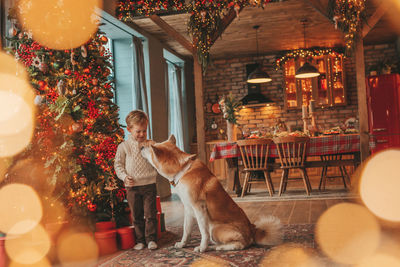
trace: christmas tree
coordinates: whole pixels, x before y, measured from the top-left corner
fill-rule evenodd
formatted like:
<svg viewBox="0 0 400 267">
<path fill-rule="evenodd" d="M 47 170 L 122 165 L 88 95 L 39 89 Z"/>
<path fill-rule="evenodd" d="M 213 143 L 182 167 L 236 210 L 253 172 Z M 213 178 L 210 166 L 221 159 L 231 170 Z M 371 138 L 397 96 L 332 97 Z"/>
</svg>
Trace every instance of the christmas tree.
<svg viewBox="0 0 400 267">
<path fill-rule="evenodd" d="M 43 166 L 46 179 L 45 183 L 52 188 L 43 199 L 50 201 L 57 199 L 64 204 L 70 216 L 69 220 L 76 223 L 91 226 L 97 221 L 115 219 L 117 223 L 124 224 L 123 220 L 126 206 L 123 202 L 125 195 L 122 183 L 116 176 L 113 167 L 114 158 L 117 146 L 123 139 L 123 131 L 118 121 L 118 108 L 113 102 L 113 81 L 109 78 L 112 66 L 110 52 L 105 46 L 109 40 L 100 30 L 83 46 L 67 50 L 51 50 L 34 41 L 28 32 L 23 31 L 11 14 L 10 18 L 14 23 L 10 33 L 10 45 L 8 49 L 21 62 L 27 67 L 31 83 L 37 94 L 35 101 L 38 107 L 36 127 L 34 136 L 29 147 L 22 153 L 14 158 L 14 163 L 27 158 L 34 159 L 35 163 Z"/>
</svg>

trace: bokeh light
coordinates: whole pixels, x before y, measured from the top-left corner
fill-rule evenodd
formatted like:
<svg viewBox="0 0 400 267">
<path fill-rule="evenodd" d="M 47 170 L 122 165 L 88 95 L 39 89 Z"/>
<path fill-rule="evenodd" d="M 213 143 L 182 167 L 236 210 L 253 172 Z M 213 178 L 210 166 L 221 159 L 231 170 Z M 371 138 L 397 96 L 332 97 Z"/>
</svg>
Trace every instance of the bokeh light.
<svg viewBox="0 0 400 267">
<path fill-rule="evenodd" d="M 98 0 L 59 0 L 55 1 L 43 0 L 18 0 L 18 18 L 25 31 L 32 33 L 33 39 L 43 45 L 53 49 L 63 50 L 77 47 L 87 42 L 97 30 L 98 22 L 95 14 L 96 8 L 102 8 L 102 1 Z"/>
<path fill-rule="evenodd" d="M 400 267 L 400 259 L 397 257 L 390 255 L 382 253 L 378 253 L 366 258 L 356 265 L 356 267 L 375 267 L 379 266 L 390 267 Z"/>
<path fill-rule="evenodd" d="M 20 132 L 13 135 L 0 135 L 0 157 L 10 157 L 17 154 L 26 148 L 29 144 L 33 134 L 34 126 L 33 124 L 29 124 L 26 128 L 21 131 Z"/>
<path fill-rule="evenodd" d="M 380 227 L 375 217 L 364 207 L 360 205 L 349 203 L 342 203 L 331 207 L 323 213 L 317 222 L 316 229 L 316 239 L 323 252 L 332 259 L 340 263 L 351 264 L 355 264 L 365 257 L 373 254 L 378 247 L 381 235 Z"/>
<path fill-rule="evenodd" d="M 376 215 L 381 218 L 392 221 L 400 222 L 400 211 L 399 207 L 400 199 L 400 195 L 398 192 L 398 188 L 400 188 L 400 176 L 398 171 L 400 160 L 400 150 L 393 149 L 389 149 L 376 154 L 367 161 L 361 175 L 360 186 L 360 194 L 363 201 L 367 207 L 369 209 Z"/>
<path fill-rule="evenodd" d="M 278 267 L 285 266 L 308 267 L 319 267 L 323 266 L 323 263 L 313 250 L 313 249 L 294 243 L 288 243 L 272 248 L 265 256 L 259 265 L 263 267 Z"/>
<path fill-rule="evenodd" d="M 22 80 L 27 80 L 28 78 L 28 74 L 25 68 L 21 63 L 17 61 L 17 59 L 10 55 L 0 51 L 0 74 L 4 74 L 13 75 L 17 78 L 21 79 Z M 7 89 L 7 88 L 9 84 L 6 80 L 1 82 L 0 85 L 0 91 Z"/>
<path fill-rule="evenodd" d="M 27 80 L 28 76 L 23 65 L 17 62 L 15 58 L 0 51 L 0 138 L 0 157 L 10 157 L 22 151 L 29 143 L 33 134 L 35 110 L 34 101 L 34 92 L 30 84 Z"/>
<path fill-rule="evenodd" d="M 44 197 L 42 201 L 43 205 L 43 213 L 47 222 L 55 222 L 59 223 L 64 221 L 66 214 L 66 212 L 64 204 L 56 199 L 52 197 L 46 197 L 48 196 Z"/>
<path fill-rule="evenodd" d="M 223 262 L 221 262 L 221 263 L 205 259 L 199 259 L 195 261 L 189 266 L 194 267 L 228 267 L 229 265 Z"/>
<path fill-rule="evenodd" d="M 0 221 L 0 231 L 9 234 L 22 234 L 30 231 L 38 225 L 42 217 L 42 208 L 41 203 L 37 194 L 31 187 L 21 184 L 9 184 L 0 189 L 0 211 L 1 220 Z"/>
<path fill-rule="evenodd" d="M 33 123 L 33 110 L 32 104 L 28 103 L 18 95 L 12 92 L 6 91 L 0 91 L 0 135 L 10 135 L 17 134 L 28 127 L 29 125 Z M 2 75 L 0 73 L 0 81 Z"/>
<path fill-rule="evenodd" d="M 71 264 L 72 267 L 74 263 L 87 263 L 86 267 L 96 261 L 99 255 L 99 250 L 96 241 L 95 241 L 92 233 L 66 232 L 61 235 L 58 239 L 57 246 L 57 252 L 58 258 L 62 265 L 66 265 Z"/>
<path fill-rule="evenodd" d="M 43 258 L 39 261 L 34 263 L 29 264 L 25 264 L 19 263 L 14 261 L 10 262 L 9 267 L 50 267 L 52 266 L 50 262 L 47 258 Z"/>
<path fill-rule="evenodd" d="M 39 196 L 44 197 L 51 195 L 54 192 L 55 184 L 51 182 L 52 177 L 49 177 L 49 172 L 44 165 L 41 159 L 36 157 L 26 157 L 24 158 L 19 158 L 13 162 L 8 171 L 8 177 L 7 175 L 8 182 L 25 184 L 30 186 L 37 192 Z"/>
<path fill-rule="evenodd" d="M 0 158 L 0 183 L 4 180 L 10 164 L 11 160 L 7 158 Z"/>
<path fill-rule="evenodd" d="M 51 245 L 50 240 L 46 232 L 42 226 L 39 224 L 31 231 L 26 233 L 15 237 L 6 239 L 5 244 L 5 248 L 9 258 L 18 263 L 25 264 L 32 264 L 37 262 L 41 260 L 45 257 L 49 250 Z"/>
</svg>

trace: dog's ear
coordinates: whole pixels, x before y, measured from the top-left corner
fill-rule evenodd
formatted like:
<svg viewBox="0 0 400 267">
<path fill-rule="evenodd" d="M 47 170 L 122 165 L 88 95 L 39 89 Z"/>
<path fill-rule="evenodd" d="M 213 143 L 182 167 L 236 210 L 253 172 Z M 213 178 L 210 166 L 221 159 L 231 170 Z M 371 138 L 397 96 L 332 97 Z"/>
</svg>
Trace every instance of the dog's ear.
<svg viewBox="0 0 400 267">
<path fill-rule="evenodd" d="M 194 160 L 197 156 L 197 154 L 191 154 L 190 156 L 189 154 L 188 160 L 192 160 L 193 159 Z"/>
<path fill-rule="evenodd" d="M 170 142 L 174 144 L 175 146 L 176 142 L 176 139 L 174 135 L 172 134 L 171 134 L 168 140 Z"/>
<path fill-rule="evenodd" d="M 180 162 L 182 163 L 180 164 L 185 164 L 189 161 L 196 158 L 198 156 L 195 154 L 187 154 L 185 157 L 181 158 Z"/>
</svg>

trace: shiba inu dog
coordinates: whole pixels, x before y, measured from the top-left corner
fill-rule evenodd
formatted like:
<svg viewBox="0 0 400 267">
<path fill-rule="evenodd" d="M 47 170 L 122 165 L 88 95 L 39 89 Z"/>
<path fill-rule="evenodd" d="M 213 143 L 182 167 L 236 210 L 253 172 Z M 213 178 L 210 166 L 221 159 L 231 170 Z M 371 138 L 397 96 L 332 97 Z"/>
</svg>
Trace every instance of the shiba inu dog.
<svg viewBox="0 0 400 267">
<path fill-rule="evenodd" d="M 216 177 L 211 172 L 204 163 L 197 159 L 195 155 L 188 154 L 180 150 L 175 144 L 175 138 L 172 134 L 169 139 L 161 143 L 156 143 L 143 147 L 141 153 L 157 170 L 163 176 L 168 179 L 175 188 L 184 206 L 184 216 L 183 235 L 181 241 L 175 244 L 175 248 L 182 248 L 187 244 L 195 220 L 196 218 L 201 235 L 201 240 L 200 245 L 193 249 L 197 252 L 203 252 L 207 250 L 210 240 L 213 244 L 212 249 L 219 250 L 238 250 L 246 248 L 252 244 L 265 245 L 274 245 L 281 242 L 281 225 L 279 219 L 272 216 L 268 216 L 263 218 L 254 224 L 251 223 L 244 212 L 232 199 L 224 189 Z"/>
</svg>

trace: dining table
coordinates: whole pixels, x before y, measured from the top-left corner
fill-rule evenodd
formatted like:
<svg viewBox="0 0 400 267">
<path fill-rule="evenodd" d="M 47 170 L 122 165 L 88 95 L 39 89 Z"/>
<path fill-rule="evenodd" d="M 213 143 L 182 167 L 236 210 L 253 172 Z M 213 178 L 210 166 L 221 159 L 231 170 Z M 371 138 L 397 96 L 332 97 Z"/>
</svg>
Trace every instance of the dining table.
<svg viewBox="0 0 400 267">
<path fill-rule="evenodd" d="M 345 166 L 351 165 L 356 167 L 360 161 L 360 134 L 336 134 L 334 135 L 325 135 L 312 137 L 311 136 L 307 145 L 306 156 L 307 158 L 305 164 L 307 168 L 311 168 L 329 166 Z M 219 159 L 225 159 L 227 162 L 228 170 L 228 174 L 226 186 L 228 191 L 232 190 L 238 194 L 241 192 L 241 187 L 239 177 L 239 166 L 238 162 L 241 158 L 239 148 L 236 142 L 229 142 L 227 141 L 215 143 L 210 154 L 210 162 Z M 274 160 L 280 157 L 279 156 L 276 146 L 273 142 L 270 146 L 268 157 L 270 157 L 274 161 L 270 165 L 272 169 L 280 168 L 280 164 Z M 333 160 L 329 159 L 328 155 L 339 155 L 341 156 Z M 351 155 L 348 159 L 342 159 L 341 155 Z"/>
</svg>

